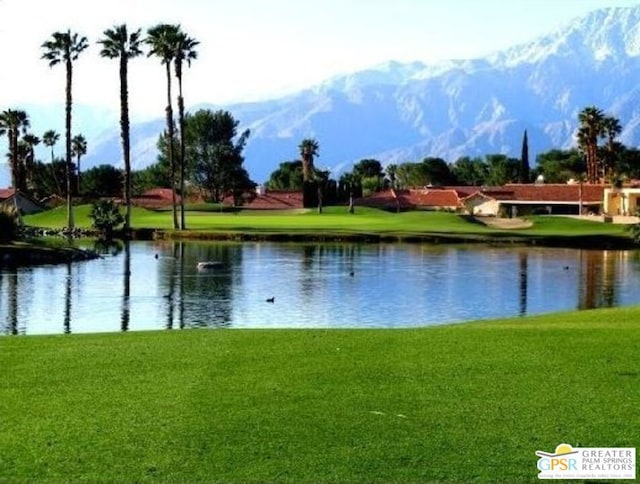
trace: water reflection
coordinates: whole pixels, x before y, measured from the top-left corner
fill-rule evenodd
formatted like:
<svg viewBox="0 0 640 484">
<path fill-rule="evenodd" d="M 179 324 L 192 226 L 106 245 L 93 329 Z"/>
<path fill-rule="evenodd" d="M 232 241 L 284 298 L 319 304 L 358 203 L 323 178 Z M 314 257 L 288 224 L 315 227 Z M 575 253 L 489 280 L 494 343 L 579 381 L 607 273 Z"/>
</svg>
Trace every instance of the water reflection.
<svg viewBox="0 0 640 484">
<path fill-rule="evenodd" d="M 527 309 L 527 299 L 528 277 L 528 255 L 526 251 L 522 251 L 518 253 L 519 259 L 519 315 L 522 316 L 526 315 Z"/>
<path fill-rule="evenodd" d="M 124 241 L 124 251 L 123 286 L 122 308 L 121 323 L 121 331 L 125 332 L 129 329 L 130 317 L 130 306 L 131 284 L 131 254 L 130 241 Z"/>
<path fill-rule="evenodd" d="M 72 264 L 70 263 L 65 264 L 66 268 L 65 287 L 64 308 L 63 331 L 66 335 L 67 334 L 71 333 L 71 320 L 72 298 Z"/>
<path fill-rule="evenodd" d="M 0 272 L 0 332 L 7 334 L 66 333 L 207 327 L 402 327 L 451 322 L 640 303 L 640 261 L 636 252 L 524 248 L 512 249 L 415 245 L 204 243 L 160 241 L 147 243 L 135 242 L 102 247 L 103 259 L 59 266 L 4 269 Z M 220 263 L 212 270 L 197 270 L 200 261 L 214 261 Z M 274 304 L 265 301 L 274 296 Z"/>
</svg>

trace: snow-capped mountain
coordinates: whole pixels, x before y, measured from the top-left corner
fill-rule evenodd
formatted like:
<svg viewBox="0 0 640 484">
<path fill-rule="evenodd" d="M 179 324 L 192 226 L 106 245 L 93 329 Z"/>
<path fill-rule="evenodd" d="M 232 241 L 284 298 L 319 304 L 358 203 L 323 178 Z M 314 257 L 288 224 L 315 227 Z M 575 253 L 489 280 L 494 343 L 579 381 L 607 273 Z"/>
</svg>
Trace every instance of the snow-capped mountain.
<svg viewBox="0 0 640 484">
<path fill-rule="evenodd" d="M 298 157 L 298 144 L 304 137 L 315 137 L 321 145 L 317 166 L 332 168 L 334 173 L 363 158 L 377 158 L 384 162 L 418 161 L 427 156 L 439 156 L 451 162 L 462 156 L 482 156 L 492 153 L 503 153 L 519 158 L 523 131 L 528 129 L 531 157 L 544 150 L 573 147 L 578 111 L 592 104 L 619 118 L 624 128 L 621 139 L 626 145 L 640 145 L 640 6 L 595 11 L 570 23 L 556 32 L 480 59 L 450 61 L 428 66 L 419 62 L 405 64 L 391 62 L 363 71 L 330 79 L 319 85 L 290 96 L 263 102 L 220 106 L 200 105 L 193 108 L 228 109 L 241 123 L 241 129 L 251 128 L 251 135 L 245 151 L 245 163 L 254 181 L 265 181 L 278 164 Z M 139 168 L 155 162 L 155 143 L 163 127 L 163 119 L 132 126 L 133 165 Z M 119 164 L 121 159 L 117 124 L 112 129 L 93 141 L 84 163 L 86 167 L 106 162 Z"/>
</svg>

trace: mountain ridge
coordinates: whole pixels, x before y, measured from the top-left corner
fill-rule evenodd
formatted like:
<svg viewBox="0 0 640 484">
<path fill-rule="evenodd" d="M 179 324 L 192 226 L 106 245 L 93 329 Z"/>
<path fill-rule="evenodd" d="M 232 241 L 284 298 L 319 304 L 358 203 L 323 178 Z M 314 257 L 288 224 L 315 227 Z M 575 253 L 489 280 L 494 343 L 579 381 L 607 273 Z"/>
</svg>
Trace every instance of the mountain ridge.
<svg viewBox="0 0 640 484">
<path fill-rule="evenodd" d="M 420 160 L 428 156 L 438 156 L 451 163 L 463 156 L 481 156 L 498 152 L 519 158 L 524 129 L 529 133 L 530 159 L 551 148 L 566 149 L 573 146 L 578 113 L 586 106 L 594 105 L 619 118 L 624 129 L 620 137 L 623 143 L 633 146 L 640 144 L 640 87 L 636 87 L 634 74 L 640 71 L 640 6 L 596 10 L 536 39 L 473 59 L 449 60 L 431 64 L 420 62 L 401 63 L 392 60 L 358 72 L 332 77 L 319 84 L 289 95 L 266 101 L 218 105 L 202 103 L 191 107 L 190 112 L 203 108 L 228 110 L 240 123 L 240 128 L 252 130 L 245 151 L 245 165 L 254 181 L 264 182 L 279 163 L 299 158 L 297 145 L 304 138 L 315 137 L 320 145 L 319 167 L 330 168 L 334 177 L 362 158 L 377 158 L 385 164 Z M 133 168 L 139 169 L 156 161 L 155 143 L 164 126 L 163 119 L 131 124 Z M 114 126 L 89 142 L 90 153 L 82 160 L 85 167 L 106 163 L 122 165 L 118 125 Z"/>
</svg>

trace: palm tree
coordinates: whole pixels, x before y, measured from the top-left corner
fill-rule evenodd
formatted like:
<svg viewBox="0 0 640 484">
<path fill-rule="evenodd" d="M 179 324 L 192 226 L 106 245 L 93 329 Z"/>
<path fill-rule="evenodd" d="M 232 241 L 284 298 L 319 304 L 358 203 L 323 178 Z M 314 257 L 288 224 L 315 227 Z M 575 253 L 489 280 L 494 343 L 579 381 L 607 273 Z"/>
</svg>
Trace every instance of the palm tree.
<svg viewBox="0 0 640 484">
<path fill-rule="evenodd" d="M 596 183 L 598 177 L 597 173 L 598 157 L 598 139 L 603 133 L 603 124 L 604 115 L 602 111 L 593 105 L 582 110 L 579 114 L 579 118 L 580 126 L 578 132 L 578 142 L 579 146 L 586 156 L 587 174 L 587 181 L 590 183 Z"/>
<path fill-rule="evenodd" d="M 303 181 L 307 182 L 312 180 L 314 173 L 314 159 L 319 153 L 319 145 L 316 139 L 306 138 L 300 143 L 299 148 L 303 166 Z"/>
<path fill-rule="evenodd" d="M 72 138 L 72 154 L 76 156 L 77 176 L 77 194 L 80 194 L 81 179 L 81 170 L 80 163 L 81 157 L 87 153 L 87 142 L 85 138 L 82 134 L 78 134 Z"/>
<path fill-rule="evenodd" d="M 146 41 L 150 48 L 148 55 L 158 57 L 166 69 L 167 91 L 166 121 L 167 125 L 168 151 L 172 197 L 173 219 L 173 226 L 175 230 L 179 228 L 176 210 L 175 175 L 174 144 L 174 127 L 171 88 L 171 62 L 175 59 L 177 50 L 176 47 L 178 41 L 180 30 L 179 26 L 167 24 L 159 24 L 147 30 L 147 37 Z"/>
<path fill-rule="evenodd" d="M 48 61 L 50 67 L 64 62 L 66 69 L 66 89 L 65 122 L 67 185 L 67 207 L 68 217 L 67 224 L 70 229 L 74 227 L 72 200 L 72 176 L 73 174 L 71 144 L 72 104 L 72 89 L 73 63 L 78 57 L 88 46 L 88 42 L 86 37 L 79 37 L 77 33 L 73 33 L 69 30 L 66 32 L 54 32 L 49 40 L 41 44 L 44 51 L 42 58 Z"/>
<path fill-rule="evenodd" d="M 25 184 L 29 193 L 33 192 L 33 169 L 35 161 L 35 151 L 34 149 L 41 141 L 39 137 L 30 133 L 28 133 L 23 136 L 23 142 L 25 143 L 28 152 L 25 161 L 25 171 L 26 169 Z"/>
<path fill-rule="evenodd" d="M 60 137 L 58 133 L 53 130 L 47 130 L 43 135 L 42 141 L 44 145 L 50 147 L 51 151 L 51 167 L 55 184 L 59 195 L 61 193 L 60 184 L 57 177 L 54 162 L 54 147 Z"/>
<path fill-rule="evenodd" d="M 603 119 L 602 126 L 604 135 L 606 138 L 606 143 L 604 149 L 604 159 L 603 174 L 605 178 L 611 178 L 615 169 L 617 160 L 622 150 L 622 144 L 616 140 L 617 136 L 622 132 L 622 127 L 619 120 L 614 117 L 607 116 Z"/>
<path fill-rule="evenodd" d="M 131 221 L 131 174 L 130 151 L 130 132 L 128 98 L 128 60 L 142 55 L 141 45 L 143 41 L 140 28 L 129 35 L 126 23 L 104 31 L 104 38 L 97 42 L 102 45 L 101 56 L 112 59 L 119 58 L 120 86 L 120 101 L 121 115 L 120 119 L 121 137 L 124 165 L 124 196 L 126 208 L 124 229 L 125 233 L 129 232 Z"/>
<path fill-rule="evenodd" d="M 189 67 L 192 60 L 197 59 L 197 53 L 194 48 L 200 43 L 194 39 L 189 37 L 183 32 L 179 32 L 177 37 L 176 54 L 174 61 L 175 72 L 178 83 L 178 98 L 179 120 L 180 146 L 180 214 L 181 218 L 180 223 L 181 230 L 186 230 L 184 205 L 185 193 L 185 144 L 184 121 L 184 102 L 182 86 L 182 72 L 183 62 L 186 61 Z"/>
<path fill-rule="evenodd" d="M 21 159 L 19 155 L 19 142 L 20 132 L 26 135 L 26 130 L 30 125 L 28 116 L 25 111 L 19 110 L 8 109 L 0 113 L 0 135 L 7 133 L 9 144 L 9 155 L 8 153 L 12 176 L 12 186 L 19 190 L 25 190 L 24 170 Z"/>
</svg>

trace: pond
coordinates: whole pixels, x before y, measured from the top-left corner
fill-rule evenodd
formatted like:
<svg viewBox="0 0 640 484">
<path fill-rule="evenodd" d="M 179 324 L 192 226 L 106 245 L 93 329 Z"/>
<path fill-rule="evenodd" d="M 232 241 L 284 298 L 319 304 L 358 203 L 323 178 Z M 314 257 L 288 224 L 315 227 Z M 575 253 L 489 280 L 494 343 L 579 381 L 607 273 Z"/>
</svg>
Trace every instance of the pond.
<svg viewBox="0 0 640 484">
<path fill-rule="evenodd" d="M 253 328 L 381 328 L 416 327 L 455 322 L 640 303 L 640 259 L 637 252 L 536 248 L 496 248 L 481 246 L 343 244 L 207 243 L 154 241 L 136 242 L 112 248 L 101 259 L 65 265 L 3 269 L 0 273 L 0 334 L 41 334 L 107 332 L 206 327 Z M 197 269 L 200 261 L 217 261 L 216 267 L 206 270 Z"/>
</svg>

